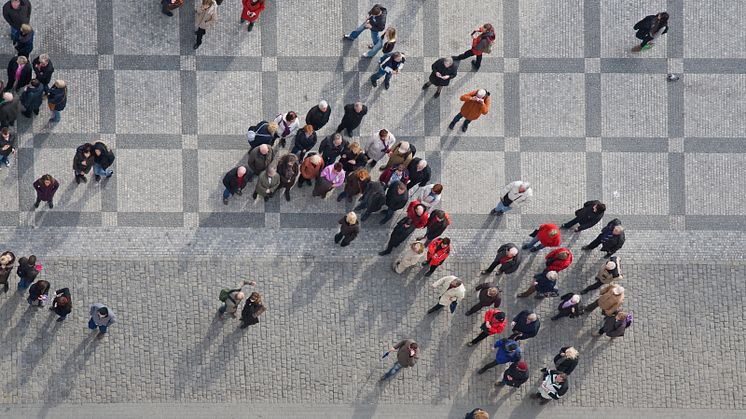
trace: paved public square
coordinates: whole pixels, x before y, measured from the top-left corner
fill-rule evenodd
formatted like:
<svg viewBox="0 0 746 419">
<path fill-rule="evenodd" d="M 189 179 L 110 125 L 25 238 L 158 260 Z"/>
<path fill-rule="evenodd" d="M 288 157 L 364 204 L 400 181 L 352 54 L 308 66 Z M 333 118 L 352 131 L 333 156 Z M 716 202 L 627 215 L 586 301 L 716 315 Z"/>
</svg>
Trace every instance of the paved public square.
<svg viewBox="0 0 746 419">
<path fill-rule="evenodd" d="M 746 338 L 744 306 L 746 260 L 740 250 L 746 228 L 746 26 L 746 2 L 729 0 L 517 0 L 389 0 L 388 23 L 398 29 L 396 49 L 407 54 L 406 65 L 387 91 L 368 82 L 377 61 L 360 58 L 370 40 L 368 32 L 352 43 L 341 40 L 376 2 L 369 0 L 271 0 L 251 33 L 239 24 L 240 0 L 224 0 L 218 22 L 195 53 L 193 0 L 169 18 L 160 13 L 159 1 L 33 0 L 34 56 L 48 52 L 56 70 L 53 77 L 67 80 L 69 101 L 60 123 L 49 126 L 46 105 L 34 121 L 21 116 L 16 125 L 20 146 L 10 168 L 0 167 L 0 252 L 10 248 L 18 257 L 36 254 L 53 289 L 70 287 L 75 309 L 63 324 L 50 311 L 30 308 L 14 287 L 0 298 L 0 417 L 459 418 L 476 406 L 508 418 L 746 417 Z M 301 117 L 322 98 L 333 108 L 330 123 L 319 132 L 319 142 L 339 124 L 344 104 L 360 99 L 370 108 L 354 138 L 364 145 L 381 127 L 414 144 L 444 187 L 442 208 L 450 213 L 453 254 L 429 280 L 418 270 L 399 276 L 389 268 L 396 254 L 379 258 L 393 224 L 380 225 L 373 216 L 349 248 L 334 247 L 337 220 L 355 205 L 311 197 L 311 188 L 293 189 L 292 200 L 251 201 L 250 192 L 222 204 L 223 174 L 247 158 L 247 127 L 293 109 Z M 626 227 L 626 244 L 620 252 L 627 307 L 635 313 L 635 323 L 622 339 L 593 338 L 602 314 L 550 322 L 558 301 L 514 298 L 542 268 L 545 251 L 527 256 L 517 273 L 499 280 L 508 317 L 533 307 L 543 320 L 540 334 L 523 345 L 532 379 L 517 391 L 492 386 L 503 366 L 477 376 L 476 369 L 493 359 L 493 337 L 470 349 L 464 344 L 478 334 L 482 315 L 463 316 L 477 297 L 473 290 L 500 243 L 522 243 L 540 223 L 566 221 L 587 200 L 600 199 L 609 206 L 602 224 L 619 217 Z M 437 100 L 421 90 L 434 60 L 466 51 L 471 30 L 488 21 L 496 27 L 497 40 L 478 73 L 464 60 L 458 75 Z M 219 290 L 253 278 L 269 309 L 259 324 L 241 331 L 236 320 L 216 318 Z M 528 398 L 560 347 L 575 345 L 581 354 L 566 397 L 542 407 Z M 76 186 L 71 165 L 76 146 L 99 139 L 115 150 L 114 177 Z M 587 286 L 602 263 L 601 253 L 580 251 L 600 230 L 601 225 L 562 240 L 576 258 L 557 283 L 563 293 Z M 470 292 L 455 313 L 424 316 L 439 296 L 428 284 L 447 273 L 462 277 Z M 492 103 L 489 113 L 471 124 L 466 134 L 446 127 L 460 107 L 459 95 L 481 87 L 489 90 Z M 403 338 L 417 339 L 423 351 L 419 362 L 382 386 L 377 381 L 393 361 L 380 359 L 387 347 Z M 499 219 L 489 215 L 502 186 L 520 178 L 534 187 L 533 201 Z M 641 54 L 632 27 L 642 17 L 667 10 L 671 29 Z M 104 339 L 95 340 L 86 327 L 91 303 L 105 302 L 119 317 Z M 61 182 L 54 209 L 34 209 L 33 181 L 48 172 Z M 4 64 L 16 54 L 5 31 L 0 37 L 0 57 Z M 667 72 L 681 77 L 668 83 Z"/>
</svg>

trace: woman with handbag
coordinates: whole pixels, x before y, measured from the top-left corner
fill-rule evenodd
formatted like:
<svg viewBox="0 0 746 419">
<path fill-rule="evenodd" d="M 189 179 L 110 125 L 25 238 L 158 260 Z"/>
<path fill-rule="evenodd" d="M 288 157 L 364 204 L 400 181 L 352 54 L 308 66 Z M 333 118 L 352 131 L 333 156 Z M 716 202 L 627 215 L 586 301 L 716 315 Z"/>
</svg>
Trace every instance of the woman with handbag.
<svg viewBox="0 0 746 419">
<path fill-rule="evenodd" d="M 60 115 L 61 111 L 65 109 L 67 101 L 67 96 L 66 82 L 62 80 L 55 80 L 48 93 L 48 106 L 51 111 L 53 116 L 49 121 L 52 122 L 59 122 L 61 117 Z"/>
<path fill-rule="evenodd" d="M 258 317 L 266 311 L 266 308 L 263 304 L 261 295 L 257 292 L 252 292 L 249 297 L 248 301 L 244 305 L 241 315 L 241 323 L 240 328 L 243 329 L 251 325 L 257 324 L 259 321 Z"/>
<path fill-rule="evenodd" d="M 452 57 L 455 60 L 459 61 L 475 55 L 476 59 L 470 62 L 476 71 L 480 69 L 483 53 L 491 53 L 491 48 L 496 38 L 494 28 L 489 22 L 471 32 L 472 42 L 471 48 L 460 55 Z"/>
</svg>

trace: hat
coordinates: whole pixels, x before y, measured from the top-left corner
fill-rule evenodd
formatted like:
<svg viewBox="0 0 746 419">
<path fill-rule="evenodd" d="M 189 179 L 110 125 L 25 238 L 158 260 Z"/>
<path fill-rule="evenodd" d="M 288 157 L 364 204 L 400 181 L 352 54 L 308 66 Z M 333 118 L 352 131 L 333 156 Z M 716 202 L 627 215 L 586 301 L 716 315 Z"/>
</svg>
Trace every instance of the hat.
<svg viewBox="0 0 746 419">
<path fill-rule="evenodd" d="M 520 371 L 527 371 L 528 369 L 528 364 L 524 361 L 519 361 L 517 364 L 517 369 Z"/>
<path fill-rule="evenodd" d="M 505 313 L 501 311 L 500 311 L 496 313 L 495 313 L 493 317 L 495 319 L 498 321 L 502 322 L 506 317 Z"/>
</svg>

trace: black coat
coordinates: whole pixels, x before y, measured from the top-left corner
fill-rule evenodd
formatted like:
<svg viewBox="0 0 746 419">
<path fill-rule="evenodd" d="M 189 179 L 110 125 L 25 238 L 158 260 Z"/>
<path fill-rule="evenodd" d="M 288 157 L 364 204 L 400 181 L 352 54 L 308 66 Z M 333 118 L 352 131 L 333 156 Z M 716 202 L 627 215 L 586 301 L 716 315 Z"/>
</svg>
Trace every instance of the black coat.
<svg viewBox="0 0 746 419">
<path fill-rule="evenodd" d="M 656 24 L 656 15 L 648 15 L 640 21 L 635 24 L 633 29 L 637 30 L 636 37 L 642 40 L 650 36 L 653 29 Z M 668 26 L 666 24 L 665 28 L 661 34 L 665 34 L 668 30 Z"/>
<path fill-rule="evenodd" d="M 315 131 L 317 131 L 323 127 L 328 123 L 331 113 L 331 107 L 327 105 L 327 111 L 323 113 L 320 109 L 318 105 L 316 105 L 309 110 L 305 118 L 306 124 L 312 125 Z"/>
<path fill-rule="evenodd" d="M 16 147 L 16 136 L 13 132 L 9 132 L 9 136 L 7 140 L 0 135 L 0 155 L 7 156 L 11 154 Z M 6 145 L 9 146 L 7 149 L 3 149 Z"/>
<path fill-rule="evenodd" d="M 408 186 L 412 187 L 418 185 L 422 187 L 427 185 L 431 178 L 431 170 L 429 166 L 426 166 L 422 171 L 417 171 L 417 166 L 422 159 L 420 158 L 414 158 L 410 163 L 407 168 L 409 173 L 409 181 Z"/>
<path fill-rule="evenodd" d="M 426 236 L 428 240 L 432 240 L 440 236 L 447 228 L 449 224 L 449 220 L 445 217 L 441 220 L 437 220 L 436 217 L 431 214 L 428 221 L 426 232 Z"/>
<path fill-rule="evenodd" d="M 354 171 L 359 168 L 365 167 L 368 161 L 368 158 L 364 151 L 361 150 L 360 154 L 354 155 L 349 149 L 349 147 L 347 147 L 340 156 L 340 161 L 345 171 L 348 175 Z M 347 160 L 353 160 L 356 162 L 354 164 L 350 164 Z"/>
<path fill-rule="evenodd" d="M 580 304 L 573 305 L 566 308 L 562 308 L 563 304 L 571 299 L 574 294 L 572 293 L 568 293 L 561 296 L 561 302 L 557 305 L 559 313 L 563 315 L 567 315 L 570 317 L 576 317 L 583 314 L 583 310 Z"/>
<path fill-rule="evenodd" d="M 65 109 L 67 102 L 67 87 L 63 88 L 52 86 L 48 92 L 48 103 L 55 105 L 55 111 L 61 111 Z"/>
<path fill-rule="evenodd" d="M 20 111 L 20 96 L 17 94 L 13 94 L 13 99 L 9 102 L 2 102 L 0 105 L 0 122 L 3 126 L 7 126 L 15 122 L 17 118 Z"/>
<path fill-rule="evenodd" d="M 353 241 L 356 238 L 360 231 L 360 225 L 359 221 L 356 221 L 355 224 L 349 224 L 346 220 L 346 216 L 343 216 L 338 222 L 340 225 L 340 233 L 344 236 L 344 241 L 349 242 Z"/>
<path fill-rule="evenodd" d="M 382 32 L 385 28 L 387 16 L 387 9 L 379 4 L 375 4 L 381 9 L 381 14 L 377 16 L 369 16 L 368 21 L 371 26 L 371 31 Z"/>
<path fill-rule="evenodd" d="M 501 301 L 501 296 L 498 287 L 498 293 L 493 297 L 489 297 L 488 292 L 489 288 L 493 287 L 495 285 L 488 283 L 483 283 L 478 285 L 475 289 L 479 292 L 478 296 L 480 303 L 484 306 L 492 305 L 496 308 L 500 307 Z"/>
<path fill-rule="evenodd" d="M 458 69 L 458 61 L 454 61 L 450 67 L 445 67 L 444 62 L 446 58 L 442 58 L 435 61 L 431 66 L 432 72 L 429 77 L 429 82 L 436 86 L 448 86 L 451 80 L 457 75 Z M 445 80 L 440 78 L 436 76 L 435 72 L 439 72 L 442 76 L 450 76 L 450 78 Z"/>
<path fill-rule="evenodd" d="M 100 142 L 96 142 L 93 147 L 94 151 L 92 155 L 94 163 L 100 165 L 104 169 L 109 168 L 113 163 L 115 159 L 115 155 L 104 143 Z M 101 150 L 101 155 L 99 156 L 96 155 L 95 150 Z"/>
<path fill-rule="evenodd" d="M 241 315 L 241 320 L 246 324 L 252 325 L 259 322 L 259 316 L 265 312 L 266 308 L 262 304 L 258 304 L 250 301 L 247 301 L 244 305 Z"/>
<path fill-rule="evenodd" d="M 35 74 L 36 79 L 43 85 L 47 85 L 51 82 L 54 69 L 53 65 L 50 59 L 45 67 L 40 67 L 39 56 L 33 60 L 32 64 L 33 70 Z"/>
<path fill-rule="evenodd" d="M 37 195 L 37 199 L 47 202 L 51 202 L 56 192 L 59 187 L 59 182 L 55 179 L 52 184 L 47 187 L 42 182 L 41 177 L 33 183 L 33 186 L 36 191 Z"/>
<path fill-rule="evenodd" d="M 238 167 L 236 167 L 227 172 L 224 176 L 223 181 L 223 185 L 228 189 L 231 194 L 235 194 L 239 190 L 238 177 Z M 247 180 L 248 180 L 246 175 L 243 176 L 247 179 L 244 179 L 244 183 L 241 189 L 247 185 Z"/>
<path fill-rule="evenodd" d="M 554 362 L 556 370 L 564 373 L 570 375 L 574 370 L 578 364 L 578 358 L 572 359 L 566 358 L 561 355 L 562 351 L 563 352 L 570 347 L 564 347 L 560 349 L 560 352 L 554 358 Z"/>
<path fill-rule="evenodd" d="M 407 240 L 410 235 L 416 230 L 416 228 L 413 223 L 408 217 L 404 217 L 397 223 L 391 233 L 389 240 L 389 246 L 396 247 Z"/>
<path fill-rule="evenodd" d="M 309 137 L 307 137 L 305 131 L 301 129 L 297 131 L 294 141 L 293 149 L 300 149 L 304 154 L 310 150 L 314 147 L 317 141 L 317 133 L 315 132 Z"/>
<path fill-rule="evenodd" d="M 43 295 L 48 294 L 50 287 L 50 283 L 44 280 L 40 280 L 31 285 L 29 289 L 29 300 L 36 300 Z"/>
<path fill-rule="evenodd" d="M 67 316 L 71 311 L 72 307 L 72 303 L 71 294 L 68 288 L 63 288 L 55 292 L 55 297 L 52 303 L 51 310 L 56 314 L 61 317 Z M 64 305 L 64 306 L 59 304 L 59 299 L 63 296 L 68 299 L 68 304 Z"/>
<path fill-rule="evenodd" d="M 92 145 L 87 143 L 82 145 L 77 148 L 76 153 L 73 160 L 73 170 L 77 172 L 88 173 L 92 166 L 93 160 L 93 156 Z M 86 149 L 90 149 L 90 154 L 87 158 L 84 156 L 84 152 Z"/>
<path fill-rule="evenodd" d="M 1 254 L 10 256 L 10 261 L 4 268 L 0 266 L 0 284 L 7 284 L 9 276 L 13 269 L 15 262 L 15 256 L 11 251 L 6 251 Z"/>
<path fill-rule="evenodd" d="M 21 25 L 30 22 L 30 18 L 32 7 L 29 0 L 20 0 L 20 6 L 16 9 L 12 9 L 10 0 L 6 2 L 3 7 L 3 17 L 9 25 L 16 29 L 20 29 Z"/>
<path fill-rule="evenodd" d="M 602 245 L 601 250 L 609 253 L 613 253 L 621 249 L 625 241 L 625 235 L 623 231 L 620 235 L 612 235 L 606 239 L 602 238 L 606 235 L 611 233 L 616 226 L 621 225 L 621 221 L 618 219 L 613 219 L 604 227 L 599 235 Z"/>
<path fill-rule="evenodd" d="M 386 192 L 386 198 L 385 203 L 388 209 L 397 210 L 405 207 L 408 201 L 409 195 L 406 191 L 400 195 L 398 192 L 398 188 L 392 185 Z"/>
<path fill-rule="evenodd" d="M 6 86 L 6 90 L 10 90 L 12 88 L 19 89 L 31 82 L 32 76 L 32 68 L 31 64 L 25 64 L 21 72 L 20 77 L 18 83 L 14 85 L 16 72 L 18 68 L 17 57 L 13 57 L 9 62 L 7 70 L 8 82 Z"/>
<path fill-rule="evenodd" d="M 509 261 L 504 264 L 500 266 L 499 270 L 505 274 L 509 274 L 515 272 L 518 268 L 522 260 L 521 257 L 520 247 L 512 243 L 506 243 L 498 248 L 498 251 L 495 260 L 499 261 L 501 259 L 507 256 L 509 250 L 514 247 L 519 249 L 518 254 Z"/>
<path fill-rule="evenodd" d="M 343 152 L 349 143 L 343 139 L 339 146 L 335 146 L 333 143 L 334 136 L 332 134 L 321 141 L 319 148 L 319 152 L 322 156 L 324 160 L 326 166 L 327 166 L 335 162 L 337 159 Z"/>
<path fill-rule="evenodd" d="M 35 265 L 28 263 L 28 258 L 24 257 L 19 259 L 19 264 L 17 270 L 17 274 L 20 278 L 24 278 L 31 281 L 35 280 L 39 273 L 40 272 L 36 270 Z"/>
<path fill-rule="evenodd" d="M 367 203 L 366 211 L 371 213 L 375 212 L 379 210 L 385 205 L 386 201 L 386 196 L 384 192 L 384 186 L 380 182 L 376 181 L 372 181 L 368 183 L 368 184 L 360 201 Z"/>
<path fill-rule="evenodd" d="M 575 211 L 576 218 L 579 224 L 578 231 L 584 230 L 589 228 L 593 226 L 598 223 L 602 219 L 604 215 L 604 211 L 599 212 L 595 212 L 593 209 L 594 205 L 602 204 L 597 200 L 592 200 L 584 203 L 583 207 Z"/>
<path fill-rule="evenodd" d="M 349 104 L 344 106 L 344 115 L 340 125 L 344 128 L 351 130 L 353 130 L 358 127 L 361 123 L 363 118 L 367 113 L 368 109 L 364 104 L 360 113 L 355 112 L 354 108 L 354 104 Z"/>
<path fill-rule="evenodd" d="M 517 369 L 518 362 L 513 362 L 505 371 L 503 375 L 504 381 L 508 386 L 515 387 L 519 387 L 528 380 L 529 376 L 528 371 L 521 371 Z M 508 381 L 507 377 L 511 377 L 513 379 Z"/>
<path fill-rule="evenodd" d="M 249 131 L 255 132 L 254 140 L 249 142 L 251 149 L 258 147 L 259 145 L 266 144 L 272 146 L 274 142 L 278 137 L 276 133 L 271 135 L 268 131 L 268 121 L 261 121 L 254 126 L 249 127 Z"/>
<path fill-rule="evenodd" d="M 20 99 L 21 103 L 27 111 L 38 111 L 43 101 L 44 87 L 41 83 L 38 87 L 34 87 L 30 84 L 25 87 Z"/>
<path fill-rule="evenodd" d="M 523 310 L 512 320 L 516 323 L 512 330 L 522 333 L 522 339 L 524 339 L 536 336 L 539 330 L 540 326 L 540 320 L 538 319 L 533 322 L 526 324 L 527 317 L 531 312 L 527 310 Z"/>
</svg>

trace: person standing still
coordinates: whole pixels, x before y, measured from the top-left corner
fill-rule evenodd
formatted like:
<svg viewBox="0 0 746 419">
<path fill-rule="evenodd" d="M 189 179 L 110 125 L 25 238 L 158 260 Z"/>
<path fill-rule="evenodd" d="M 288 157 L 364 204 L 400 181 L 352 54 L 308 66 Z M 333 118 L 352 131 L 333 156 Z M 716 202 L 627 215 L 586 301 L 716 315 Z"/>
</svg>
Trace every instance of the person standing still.
<svg viewBox="0 0 746 419">
<path fill-rule="evenodd" d="M 25 86 L 21 95 L 20 101 L 25 110 L 21 114 L 27 118 L 31 118 L 32 114 L 38 115 L 41 106 L 43 102 L 44 91 L 45 87 L 36 79 L 32 79 L 29 85 Z"/>
<path fill-rule="evenodd" d="M 35 76 L 38 81 L 42 84 L 44 89 L 44 93 L 48 93 L 49 87 L 49 83 L 51 83 L 51 79 L 54 72 L 54 68 L 52 63 L 47 53 L 41 54 L 32 61 L 32 65 Z"/>
<path fill-rule="evenodd" d="M 340 224 L 340 230 L 334 237 L 334 241 L 342 247 L 346 247 L 356 238 L 360 231 L 360 224 L 357 216 L 355 212 L 349 212 L 345 216 L 338 220 L 338 224 Z"/>
<path fill-rule="evenodd" d="M 77 148 L 73 161 L 73 168 L 75 176 L 75 180 L 77 184 L 83 183 L 87 182 L 86 174 L 90 171 L 93 163 L 93 155 L 92 151 L 93 147 L 90 143 L 85 143 Z"/>
<path fill-rule="evenodd" d="M 311 125 L 314 131 L 318 131 L 322 128 L 328 123 L 331 113 L 331 109 L 327 101 L 321 100 L 318 105 L 311 108 L 306 115 L 305 122 L 307 125 Z"/>
<path fill-rule="evenodd" d="M 348 104 L 344 106 L 344 114 L 341 122 L 335 132 L 338 133 L 345 131 L 348 137 L 353 137 L 353 131 L 361 124 L 363 117 L 368 113 L 368 108 L 363 103 L 358 101 L 353 104 Z"/>
<path fill-rule="evenodd" d="M 4 127 L 0 129 L 0 164 L 4 164 L 7 168 L 11 166 L 10 158 L 11 154 L 16 155 L 16 135 L 10 131 L 8 127 Z"/>
<path fill-rule="evenodd" d="M 21 291 L 29 287 L 36 278 L 42 269 L 42 265 L 37 265 L 37 259 L 35 255 L 32 255 L 27 258 L 22 256 L 19 260 L 19 264 L 16 272 L 19 278 L 17 289 Z"/>
<path fill-rule="evenodd" d="M 37 197 L 34 206 L 35 210 L 42 201 L 47 202 L 48 206 L 50 209 L 54 208 L 53 199 L 55 194 L 59 187 L 59 182 L 50 175 L 46 174 L 37 179 L 33 184 L 33 186 L 36 191 Z"/>
<path fill-rule="evenodd" d="M 448 86 L 450 82 L 457 74 L 458 70 L 458 66 L 450 56 L 445 58 L 441 58 L 435 61 L 431 66 L 432 71 L 427 82 L 423 85 L 422 89 L 425 90 L 433 85 L 436 86 L 436 91 L 433 98 L 438 98 L 440 95 L 443 87 Z"/>
<path fill-rule="evenodd" d="M 67 102 L 67 93 L 66 82 L 62 80 L 56 80 L 48 92 L 48 106 L 52 113 L 52 117 L 49 121 L 53 123 L 59 122 L 61 118 L 61 112 L 65 109 Z"/>
<path fill-rule="evenodd" d="M 15 46 L 18 56 L 25 56 L 28 60 L 34 46 L 34 38 L 35 32 L 32 27 L 28 24 L 22 24 L 20 31 L 20 36 Z"/>
<path fill-rule="evenodd" d="M 460 119 L 464 118 L 461 129 L 462 132 L 466 132 L 470 123 L 475 120 L 488 113 L 490 105 L 490 93 L 484 89 L 479 89 L 460 96 L 460 101 L 464 102 L 460 110 L 449 124 L 448 127 L 450 130 L 454 130 L 456 124 Z"/>
<path fill-rule="evenodd" d="M 216 23 L 218 16 L 218 6 L 215 0 L 201 0 L 201 4 L 196 8 L 195 15 L 195 33 L 197 36 L 193 49 L 197 50 L 202 43 L 203 37 L 206 32 L 206 30 L 212 28 Z"/>
<path fill-rule="evenodd" d="M 0 256 L 0 283 L 3 287 L 3 293 L 7 293 L 9 289 L 9 284 L 8 284 L 10 275 L 14 267 L 15 261 L 15 256 L 13 252 L 9 251 L 4 251 Z"/>
<path fill-rule="evenodd" d="M 55 297 L 49 309 L 60 317 L 55 321 L 60 322 L 65 320 L 67 316 L 71 313 L 72 307 L 71 294 L 68 288 L 63 288 L 55 292 Z"/>
<path fill-rule="evenodd" d="M 247 31 L 251 32 L 262 11 L 266 8 L 266 0 L 242 0 L 242 7 L 243 5 L 240 21 L 241 24 L 248 24 Z"/>
<path fill-rule="evenodd" d="M 116 322 L 116 317 L 114 311 L 101 303 L 96 303 L 91 306 L 89 314 L 91 315 L 88 324 L 88 328 L 95 331 L 97 327 L 99 331 L 97 338 L 103 338 L 112 324 Z"/>
<path fill-rule="evenodd" d="M 244 329 L 259 322 L 259 316 L 266 312 L 266 308 L 263 304 L 261 294 L 257 292 L 252 292 L 244 305 L 241 315 L 241 321 L 240 328 Z"/>
<path fill-rule="evenodd" d="M 3 7 L 3 17 L 10 26 L 10 35 L 14 45 L 17 43 L 20 36 L 21 24 L 29 24 L 32 7 L 29 0 L 8 0 Z"/>
<path fill-rule="evenodd" d="M 400 73 L 406 61 L 405 55 L 398 51 L 383 55 L 380 60 L 377 72 L 370 77 L 370 81 L 373 87 L 377 87 L 377 80 L 384 76 L 384 88 L 388 90 L 390 87 L 390 82 L 393 75 Z"/>
<path fill-rule="evenodd" d="M 109 168 L 113 163 L 115 159 L 114 153 L 102 142 L 96 142 L 93 146 L 93 169 L 95 181 L 99 182 L 102 176 L 106 178 L 110 178 L 114 172 Z"/>
</svg>

